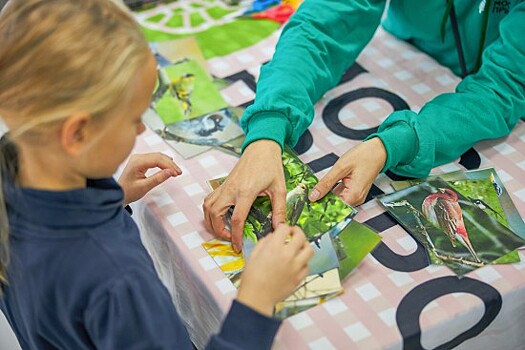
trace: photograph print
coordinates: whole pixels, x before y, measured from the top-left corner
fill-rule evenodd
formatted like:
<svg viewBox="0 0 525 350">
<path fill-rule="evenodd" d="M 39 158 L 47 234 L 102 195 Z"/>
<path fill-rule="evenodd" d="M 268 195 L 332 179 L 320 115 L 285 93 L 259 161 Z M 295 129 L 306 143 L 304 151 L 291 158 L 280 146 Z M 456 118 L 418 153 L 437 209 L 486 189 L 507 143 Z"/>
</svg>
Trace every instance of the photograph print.
<svg viewBox="0 0 525 350">
<path fill-rule="evenodd" d="M 420 184 L 392 194 L 383 196 L 379 200 L 391 215 L 428 249 L 431 262 L 437 264 L 444 264 L 452 269 L 457 275 L 462 275 L 475 269 L 492 263 L 524 245 L 525 241 L 499 222 L 495 217 L 490 215 L 439 177 Z"/>
</svg>

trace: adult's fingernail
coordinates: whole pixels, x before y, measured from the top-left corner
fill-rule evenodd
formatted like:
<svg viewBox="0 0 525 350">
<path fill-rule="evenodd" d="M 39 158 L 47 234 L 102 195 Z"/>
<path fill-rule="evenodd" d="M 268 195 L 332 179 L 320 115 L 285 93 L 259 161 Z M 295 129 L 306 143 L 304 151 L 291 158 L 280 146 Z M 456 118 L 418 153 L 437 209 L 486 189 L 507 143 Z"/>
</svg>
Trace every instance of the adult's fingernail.
<svg viewBox="0 0 525 350">
<path fill-rule="evenodd" d="M 233 246 L 234 250 L 236 253 L 240 253 L 241 251 L 240 247 L 238 245 L 234 244 Z"/>
<path fill-rule="evenodd" d="M 309 196 L 309 200 L 311 201 L 315 201 L 319 198 L 320 194 L 320 193 L 317 189 L 313 189 L 310 193 Z"/>
</svg>

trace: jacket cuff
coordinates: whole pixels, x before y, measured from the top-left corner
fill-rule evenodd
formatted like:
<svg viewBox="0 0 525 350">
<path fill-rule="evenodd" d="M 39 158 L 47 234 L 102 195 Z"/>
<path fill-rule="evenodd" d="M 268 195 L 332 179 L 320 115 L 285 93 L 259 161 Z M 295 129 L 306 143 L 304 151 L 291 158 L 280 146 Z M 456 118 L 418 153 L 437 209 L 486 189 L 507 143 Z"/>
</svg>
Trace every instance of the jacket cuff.
<svg viewBox="0 0 525 350">
<path fill-rule="evenodd" d="M 263 139 L 273 140 L 281 146 L 281 152 L 284 148 L 285 141 L 292 131 L 292 127 L 286 116 L 278 112 L 259 112 L 259 113 L 252 115 L 246 125 L 243 125 L 246 136 L 245 140 L 242 146 L 242 152 L 250 143 Z"/>
<path fill-rule="evenodd" d="M 234 300 L 231 308 L 223 324 L 221 332 L 222 337 L 239 349 L 253 349 L 255 344 L 257 349 L 270 349 L 272 345 L 275 336 L 280 326 L 281 321 L 261 314 L 236 300 Z"/>
<path fill-rule="evenodd" d="M 408 164 L 413 161 L 418 151 L 418 141 L 416 132 L 405 122 L 397 122 L 366 138 L 365 141 L 375 137 L 379 137 L 383 143 L 387 154 L 387 158 L 384 166 L 382 172 L 396 168 L 396 167 Z"/>
</svg>

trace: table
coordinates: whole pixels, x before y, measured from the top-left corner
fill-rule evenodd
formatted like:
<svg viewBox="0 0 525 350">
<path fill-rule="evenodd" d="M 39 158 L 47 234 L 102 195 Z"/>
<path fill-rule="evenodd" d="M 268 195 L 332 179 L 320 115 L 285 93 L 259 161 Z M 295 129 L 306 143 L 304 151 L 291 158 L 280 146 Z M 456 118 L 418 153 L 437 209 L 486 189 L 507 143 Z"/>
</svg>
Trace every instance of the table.
<svg viewBox="0 0 525 350">
<path fill-rule="evenodd" d="M 274 349 L 389 349 L 450 348 L 455 347 L 467 349 L 489 348 L 525 349 L 525 251 L 520 252 L 522 262 L 514 265 L 486 266 L 460 279 L 445 267 L 429 266 L 422 246 L 387 216 L 377 202 L 369 197 L 355 219 L 371 226 L 382 235 L 383 241 L 343 283 L 345 290 L 343 295 L 284 321 L 274 343 Z M 236 158 L 214 150 L 184 161 L 152 131 L 148 130 L 138 140 L 134 152 L 142 153 L 160 151 L 172 156 L 182 168 L 183 175 L 156 188 L 134 207 L 134 216 L 141 228 L 143 241 L 151 255 L 161 278 L 169 290 L 195 344 L 202 349 L 211 334 L 217 331 L 236 293 L 235 288 L 201 246 L 203 242 L 214 238 L 205 229 L 201 205 L 208 191 L 205 183 L 207 179 L 227 175 L 236 162 Z M 301 157 L 321 177 L 341 154 L 364 138 L 395 109 L 409 108 L 418 111 L 424 103 L 440 93 L 452 91 L 459 81 L 452 73 L 424 54 L 380 29 L 338 86 L 327 93 L 315 107 L 315 120 L 296 148 Z M 456 162 L 436 168 L 435 173 L 495 166 L 521 215 L 525 218 L 525 124 L 521 120 L 509 137 L 480 143 Z M 247 105 L 254 97 L 254 88 L 260 66 L 271 58 L 279 32 L 253 46 L 223 57 L 212 58 L 208 62 L 211 73 L 234 82 L 223 94 L 231 105 Z M 376 181 L 371 195 L 393 191 L 388 184 L 393 180 L 383 173 Z"/>
</svg>

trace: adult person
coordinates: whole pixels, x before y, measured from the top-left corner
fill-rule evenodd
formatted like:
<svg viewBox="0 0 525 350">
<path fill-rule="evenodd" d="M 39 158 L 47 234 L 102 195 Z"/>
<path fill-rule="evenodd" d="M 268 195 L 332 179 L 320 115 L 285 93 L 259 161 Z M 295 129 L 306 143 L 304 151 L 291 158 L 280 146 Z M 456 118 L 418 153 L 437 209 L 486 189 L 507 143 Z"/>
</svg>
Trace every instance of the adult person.
<svg viewBox="0 0 525 350">
<path fill-rule="evenodd" d="M 442 94 L 427 103 L 419 113 L 408 110 L 394 112 L 383 122 L 378 131 L 362 143 L 346 152 L 310 193 L 310 200 L 315 201 L 322 197 L 341 179 L 334 191 L 349 204 L 362 204 L 374 180 L 381 171 L 390 170 L 399 175 L 423 177 L 434 167 L 454 160 L 479 141 L 506 136 L 525 113 L 525 43 L 521 36 L 525 29 L 525 2 L 520 0 L 482 0 L 478 1 L 428 0 L 390 0 L 382 25 L 387 31 L 412 44 L 464 78 L 453 93 Z M 243 225 L 253 200 L 260 194 L 271 196 L 274 226 L 285 220 L 285 187 L 280 153 L 285 144 L 293 146 L 312 121 L 314 115 L 313 106 L 326 91 L 334 87 L 372 37 L 379 24 L 387 4 L 387 0 L 306 0 L 284 29 L 272 60 L 262 68 L 255 101 L 246 111 L 241 121 L 246 137 L 241 158 L 224 184 L 206 198 L 203 208 L 207 227 L 217 235 L 232 240 L 234 247 L 240 252 Z M 225 228 L 224 217 L 230 207 L 235 205 L 230 231 Z"/>
</svg>

